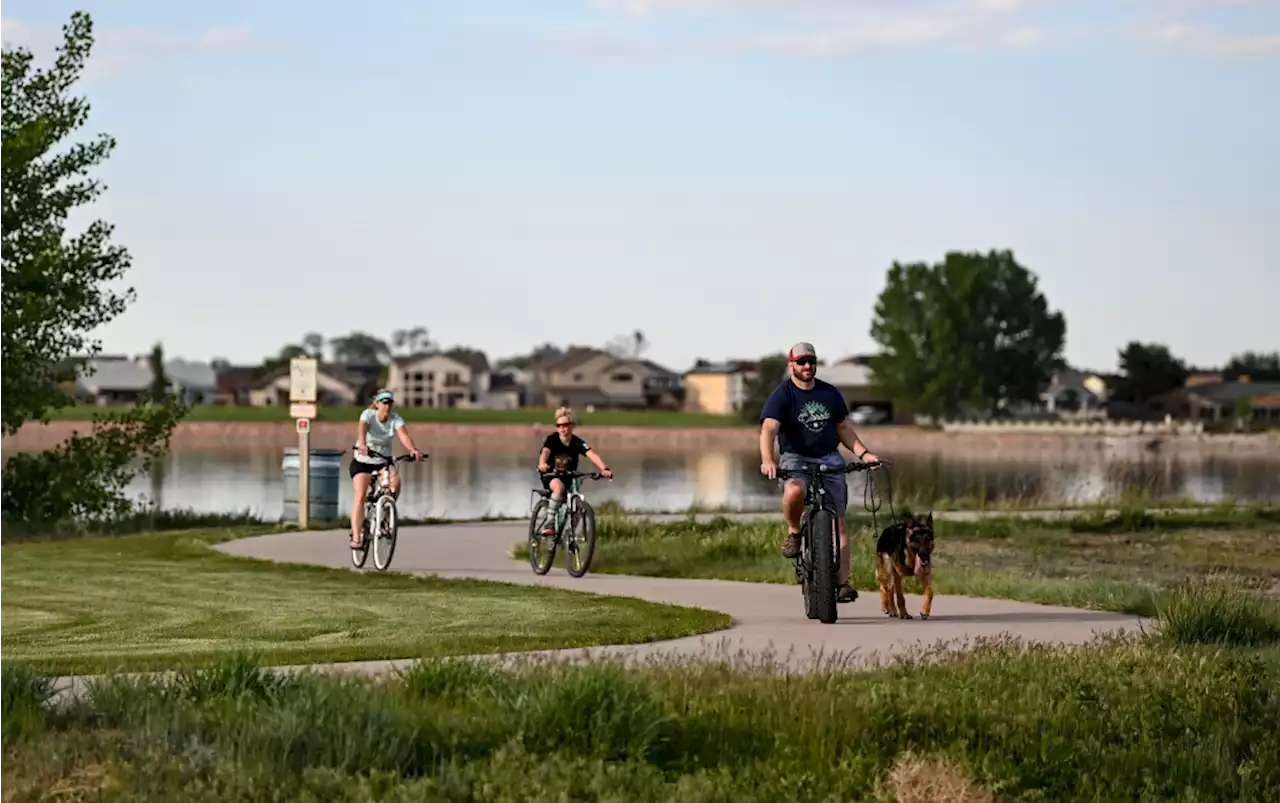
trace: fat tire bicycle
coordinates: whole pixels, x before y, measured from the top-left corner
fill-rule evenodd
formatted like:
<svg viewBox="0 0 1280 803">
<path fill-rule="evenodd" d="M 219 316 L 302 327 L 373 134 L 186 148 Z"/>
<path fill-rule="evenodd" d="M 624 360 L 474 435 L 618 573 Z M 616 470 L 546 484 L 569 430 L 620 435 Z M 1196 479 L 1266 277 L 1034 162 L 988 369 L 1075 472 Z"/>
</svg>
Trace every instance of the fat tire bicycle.
<svg viewBox="0 0 1280 803">
<path fill-rule="evenodd" d="M 804 501 L 805 506 L 799 534 L 800 552 L 794 560 L 797 580 L 801 587 L 807 617 L 829 625 L 838 619 L 836 578 L 838 565 L 839 545 L 838 515 L 831 502 L 822 480 L 827 475 L 869 471 L 884 465 L 888 465 L 888 461 L 846 463 L 842 468 L 834 468 L 815 463 L 806 463 L 799 469 L 778 469 L 776 476 L 780 479 L 807 479 Z"/>
<path fill-rule="evenodd" d="M 563 545 L 565 552 L 565 569 L 572 577 L 580 578 L 588 572 L 594 556 L 596 544 L 595 512 L 581 491 L 582 479 L 587 478 L 594 480 L 604 479 L 603 474 L 592 472 L 549 471 L 539 472 L 542 477 L 564 479 L 567 485 L 565 501 L 556 509 L 555 519 L 551 524 L 554 535 L 548 538 L 539 529 L 542 511 L 550 505 L 551 490 L 541 488 L 532 489 L 528 544 L 530 564 L 536 574 L 545 576 L 554 564 L 557 548 Z"/>
<path fill-rule="evenodd" d="M 367 492 L 364 504 L 364 521 L 361 532 L 361 547 L 351 549 L 351 561 L 356 568 L 363 568 L 372 545 L 375 570 L 385 571 L 390 565 L 396 546 L 398 531 L 398 512 L 395 497 L 390 490 L 390 468 L 393 463 L 413 460 L 413 454 L 404 454 L 385 462 L 374 474 L 374 479 Z M 427 455 L 422 452 L 422 460 L 427 459 Z"/>
</svg>

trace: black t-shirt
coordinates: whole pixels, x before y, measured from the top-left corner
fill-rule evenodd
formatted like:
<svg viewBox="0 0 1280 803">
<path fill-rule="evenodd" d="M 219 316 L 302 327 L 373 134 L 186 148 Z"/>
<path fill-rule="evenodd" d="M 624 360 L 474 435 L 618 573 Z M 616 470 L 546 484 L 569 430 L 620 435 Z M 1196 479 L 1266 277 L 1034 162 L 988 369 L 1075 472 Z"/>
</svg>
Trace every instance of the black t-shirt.
<svg viewBox="0 0 1280 803">
<path fill-rule="evenodd" d="M 819 379 L 811 390 L 800 389 L 788 378 L 768 397 L 760 419 L 773 418 L 780 422 L 778 437 L 781 453 L 789 452 L 813 458 L 822 457 L 836 451 L 840 442 L 836 428 L 849 414 L 847 404 L 836 387 Z"/>
<path fill-rule="evenodd" d="M 591 448 L 584 440 L 576 435 L 572 435 L 568 444 L 563 443 L 558 433 L 553 433 L 544 440 L 543 447 L 549 451 L 548 463 L 551 470 L 557 470 L 574 472 L 578 470 L 579 457 L 586 454 Z"/>
</svg>

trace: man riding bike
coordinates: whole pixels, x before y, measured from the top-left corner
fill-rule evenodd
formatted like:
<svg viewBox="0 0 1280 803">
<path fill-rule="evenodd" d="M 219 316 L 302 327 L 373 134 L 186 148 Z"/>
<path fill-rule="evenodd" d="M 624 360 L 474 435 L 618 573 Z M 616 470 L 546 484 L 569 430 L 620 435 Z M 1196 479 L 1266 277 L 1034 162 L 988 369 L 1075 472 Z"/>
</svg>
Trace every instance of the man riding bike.
<svg viewBox="0 0 1280 803">
<path fill-rule="evenodd" d="M 776 388 L 765 403 L 761 417 L 760 449 L 762 474 L 775 480 L 779 468 L 790 471 L 798 470 L 805 464 L 819 463 L 834 468 L 844 467 L 845 461 L 837 448 L 842 442 L 860 461 L 875 462 L 880 459 L 861 442 L 849 418 L 847 403 L 836 387 L 816 378 L 817 356 L 812 343 L 795 343 L 789 353 L 790 376 Z M 858 597 L 850 582 L 850 557 L 845 522 L 848 494 L 845 474 L 823 475 L 825 488 L 836 512 L 840 549 L 837 598 L 838 602 L 851 602 Z M 782 507 L 788 530 L 782 545 L 782 555 L 791 560 L 799 555 L 799 534 L 807 479 L 792 478 L 785 482 Z M 780 462 L 773 457 L 775 437 L 781 450 Z"/>
</svg>

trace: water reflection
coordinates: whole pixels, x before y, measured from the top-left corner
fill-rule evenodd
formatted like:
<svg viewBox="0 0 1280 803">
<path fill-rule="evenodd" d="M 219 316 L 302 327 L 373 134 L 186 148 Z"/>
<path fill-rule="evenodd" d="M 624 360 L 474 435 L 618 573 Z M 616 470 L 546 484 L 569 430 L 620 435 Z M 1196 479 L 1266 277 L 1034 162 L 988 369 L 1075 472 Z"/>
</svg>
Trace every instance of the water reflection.
<svg viewBox="0 0 1280 803">
<path fill-rule="evenodd" d="M 1099 460 L 1066 464 L 1029 460 L 983 460 L 924 455 L 896 459 L 892 477 L 895 500 L 918 499 L 921 505 L 943 497 L 989 503 L 1015 499 L 1046 504 L 1082 504 L 1108 500 L 1135 489 L 1154 500 L 1184 498 L 1213 502 L 1227 499 L 1280 500 L 1280 458 L 1217 458 L 1158 456 L 1142 462 Z M 609 463 L 617 475 L 614 481 L 587 483 L 586 494 L 599 503 L 610 499 L 631 508 L 674 511 L 694 505 L 740 509 L 774 509 L 779 503 L 777 487 L 759 474 L 757 457 L 749 453 L 708 451 L 694 454 L 615 454 Z M 215 512 L 250 511 L 273 519 L 281 516 L 283 489 L 281 453 L 273 448 L 241 451 L 176 451 L 152 475 L 136 478 L 130 490 L 135 496 L 157 499 L 164 508 Z M 537 483 L 531 460 L 526 455 L 463 452 L 437 454 L 423 464 L 402 464 L 406 489 L 400 504 L 404 516 L 473 517 L 485 515 L 521 515 L 528 511 L 530 489 Z M 352 499 L 344 458 L 340 486 L 340 509 L 348 509 Z M 850 507 L 862 506 L 862 475 L 852 475 Z"/>
</svg>

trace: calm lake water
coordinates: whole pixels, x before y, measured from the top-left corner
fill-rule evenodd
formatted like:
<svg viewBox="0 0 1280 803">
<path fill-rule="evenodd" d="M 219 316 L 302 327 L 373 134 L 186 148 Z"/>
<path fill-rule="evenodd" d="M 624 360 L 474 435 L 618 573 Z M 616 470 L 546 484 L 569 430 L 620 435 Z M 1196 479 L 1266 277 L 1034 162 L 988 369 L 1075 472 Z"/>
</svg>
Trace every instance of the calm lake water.
<svg viewBox="0 0 1280 803">
<path fill-rule="evenodd" d="M 1030 501 L 1046 504 L 1093 503 L 1115 498 L 1127 488 L 1140 487 L 1154 499 L 1191 498 L 1206 502 L 1236 499 L 1280 501 L 1280 455 L 1266 458 L 1152 458 L 1144 462 L 1102 460 L 1068 464 L 1033 461 L 960 460 L 935 456 L 903 456 L 893 461 L 894 499 L 915 495 L 924 500 L 962 497 Z M 598 503 L 611 499 L 632 509 L 679 510 L 694 504 L 743 510 L 774 509 L 779 503 L 779 489 L 759 474 L 757 457 L 748 452 L 711 452 L 694 455 L 663 454 L 613 454 L 610 460 L 615 480 L 586 483 L 587 497 Z M 137 495 L 156 499 L 163 508 L 209 512 L 252 512 L 271 519 L 280 518 L 283 506 L 282 452 L 274 448 L 252 451 L 175 451 L 155 475 L 138 477 L 131 490 Z M 402 516 L 469 518 L 487 515 L 524 515 L 537 479 L 529 457 L 511 454 L 436 454 L 423 464 L 401 464 L 406 487 L 399 503 Z M 862 507 L 863 475 L 850 476 L 850 508 Z M 340 509 L 350 509 L 351 491 L 344 456 L 340 487 Z"/>
</svg>

